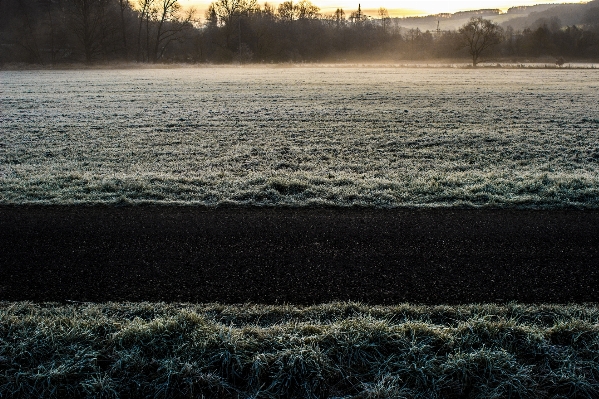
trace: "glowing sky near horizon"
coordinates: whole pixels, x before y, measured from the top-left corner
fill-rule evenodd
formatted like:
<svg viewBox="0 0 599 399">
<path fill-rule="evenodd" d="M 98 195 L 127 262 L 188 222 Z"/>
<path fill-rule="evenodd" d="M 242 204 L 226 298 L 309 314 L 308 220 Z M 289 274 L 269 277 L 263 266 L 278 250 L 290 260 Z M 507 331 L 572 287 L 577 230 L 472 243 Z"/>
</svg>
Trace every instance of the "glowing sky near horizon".
<svg viewBox="0 0 599 399">
<path fill-rule="evenodd" d="M 420 0 L 416 2 L 412 0 L 311 0 L 314 4 L 321 8 L 321 12 L 325 14 L 329 14 L 333 12 L 338 8 L 343 8 L 347 15 L 352 11 L 356 10 L 359 3 L 366 14 L 377 18 L 377 10 L 381 7 L 387 8 L 391 16 L 406 16 L 425 15 L 481 9 L 500 9 L 504 11 L 513 6 L 527 6 L 539 4 L 561 3 L 559 1 L 553 0 L 456 0 L 452 1 L 430 0 Z M 183 6 L 195 6 L 202 14 L 206 10 L 211 1 L 209 0 L 179 0 Z M 276 6 L 284 0 L 267 2 Z M 263 4 L 265 0 L 258 0 L 258 4 Z M 574 3 L 578 1 L 568 1 L 568 3 Z"/>
</svg>

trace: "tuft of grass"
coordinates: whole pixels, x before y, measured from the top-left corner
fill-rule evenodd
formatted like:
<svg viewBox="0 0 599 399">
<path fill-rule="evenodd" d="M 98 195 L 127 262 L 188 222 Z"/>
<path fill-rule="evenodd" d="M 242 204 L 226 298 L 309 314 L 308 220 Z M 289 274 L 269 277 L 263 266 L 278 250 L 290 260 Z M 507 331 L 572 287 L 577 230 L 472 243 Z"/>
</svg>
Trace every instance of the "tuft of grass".
<svg viewBox="0 0 599 399">
<path fill-rule="evenodd" d="M 480 304 L 457 306 L 424 306 L 404 304 L 393 306 L 370 306 L 357 303 L 332 303 L 305 307 L 293 306 L 140 303 L 70 304 L 16 302 L 0 302 L 0 398 L 54 398 L 77 397 L 102 398 L 181 398 L 196 397 L 219 398 L 508 398 L 596 398 L 599 394 L 599 307 L 595 305 L 562 305 Z"/>
</svg>

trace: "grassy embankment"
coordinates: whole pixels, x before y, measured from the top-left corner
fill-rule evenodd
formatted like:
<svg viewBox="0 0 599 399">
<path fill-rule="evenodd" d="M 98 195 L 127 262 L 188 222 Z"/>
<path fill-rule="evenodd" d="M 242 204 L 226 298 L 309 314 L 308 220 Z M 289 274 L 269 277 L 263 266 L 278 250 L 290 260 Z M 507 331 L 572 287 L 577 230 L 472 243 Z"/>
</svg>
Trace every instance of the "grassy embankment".
<svg viewBox="0 0 599 399">
<path fill-rule="evenodd" d="M 0 397 L 241 397 L 450 398 L 496 398 L 519 397 L 590 398 L 599 396 L 599 307 L 576 305 L 476 305 L 427 307 L 414 305 L 380 306 L 340 303 L 308 307 L 247 305 L 237 306 L 144 303 L 70 304 L 0 303 Z"/>
</svg>

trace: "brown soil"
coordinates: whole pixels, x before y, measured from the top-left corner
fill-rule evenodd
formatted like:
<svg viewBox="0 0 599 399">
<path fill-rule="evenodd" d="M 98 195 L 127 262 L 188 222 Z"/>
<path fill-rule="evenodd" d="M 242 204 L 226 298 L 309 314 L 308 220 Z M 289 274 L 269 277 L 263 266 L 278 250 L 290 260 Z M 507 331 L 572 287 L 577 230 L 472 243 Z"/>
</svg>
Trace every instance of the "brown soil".
<svg viewBox="0 0 599 399">
<path fill-rule="evenodd" d="M 518 301 L 523 302 L 597 302 L 599 298 L 599 211 L 555 210 L 514 210 L 432 209 L 410 210 L 318 209 L 294 209 L 159 207 L 3 206 L 0 213 L 0 300 L 67 301 L 157 301 L 237 303 L 242 302 L 308 304 L 344 300 L 383 304 L 403 302 L 439 304 Z"/>
</svg>

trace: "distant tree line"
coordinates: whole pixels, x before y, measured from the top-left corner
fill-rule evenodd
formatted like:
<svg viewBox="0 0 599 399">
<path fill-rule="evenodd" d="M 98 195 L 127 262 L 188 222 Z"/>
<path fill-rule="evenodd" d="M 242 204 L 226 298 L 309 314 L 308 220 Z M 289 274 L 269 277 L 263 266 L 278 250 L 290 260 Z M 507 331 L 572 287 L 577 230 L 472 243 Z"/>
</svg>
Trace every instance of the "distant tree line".
<svg viewBox="0 0 599 399">
<path fill-rule="evenodd" d="M 542 56 L 570 60 L 599 60 L 599 8 L 591 9 L 583 23 L 564 27 L 557 18 L 540 20 L 525 30 L 503 29 L 492 23 L 486 25 L 478 18 L 479 29 L 492 29 L 493 37 L 486 47 L 476 55 L 468 38 L 476 33 L 470 23 L 455 31 L 425 31 L 401 28 L 401 19 L 390 19 L 387 10 L 381 8 L 376 16 L 368 17 L 359 10 L 347 13 L 341 9 L 329 15 L 323 15 L 318 7 L 307 0 L 296 2 L 288 0 L 276 6 L 267 3 L 260 5 L 254 0 L 215 0 L 201 20 L 193 10 L 183 10 L 178 0 L 0 0 L 0 63 L 19 62 L 45 64 L 84 62 L 88 63 L 117 61 L 150 63 L 159 62 L 212 62 L 216 63 L 239 62 L 298 62 L 374 60 L 400 61 L 404 60 L 469 59 L 475 64 L 482 59 L 529 59 Z"/>
</svg>

